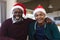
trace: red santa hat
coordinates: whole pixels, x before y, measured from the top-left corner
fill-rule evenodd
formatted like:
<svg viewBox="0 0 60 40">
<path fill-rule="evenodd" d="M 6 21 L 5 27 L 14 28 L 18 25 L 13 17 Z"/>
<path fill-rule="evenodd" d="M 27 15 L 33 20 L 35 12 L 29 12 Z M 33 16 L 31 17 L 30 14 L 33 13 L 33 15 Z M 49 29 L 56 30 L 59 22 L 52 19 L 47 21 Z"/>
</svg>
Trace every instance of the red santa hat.
<svg viewBox="0 0 60 40">
<path fill-rule="evenodd" d="M 36 7 L 34 11 L 33 10 L 33 15 L 35 15 L 35 13 L 40 11 L 44 13 L 46 16 L 47 18 L 47 15 L 45 9 L 44 10 L 43 6 L 39 5 L 38 7 L 37 5 L 37 9 Z"/>
<path fill-rule="evenodd" d="M 26 15 L 26 7 L 21 3 L 15 3 L 12 8 L 11 11 L 12 11 L 16 8 L 18 8 L 22 10 L 24 15 Z"/>
</svg>

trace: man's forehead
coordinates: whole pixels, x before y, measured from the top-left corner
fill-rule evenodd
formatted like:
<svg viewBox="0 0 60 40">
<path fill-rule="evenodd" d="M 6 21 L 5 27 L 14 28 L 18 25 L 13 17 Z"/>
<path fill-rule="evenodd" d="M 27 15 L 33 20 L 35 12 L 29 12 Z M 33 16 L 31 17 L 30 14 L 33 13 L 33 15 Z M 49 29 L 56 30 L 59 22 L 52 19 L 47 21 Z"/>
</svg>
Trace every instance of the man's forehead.
<svg viewBox="0 0 60 40">
<path fill-rule="evenodd" d="M 12 11 L 22 11 L 20 8 L 16 8 Z"/>
</svg>

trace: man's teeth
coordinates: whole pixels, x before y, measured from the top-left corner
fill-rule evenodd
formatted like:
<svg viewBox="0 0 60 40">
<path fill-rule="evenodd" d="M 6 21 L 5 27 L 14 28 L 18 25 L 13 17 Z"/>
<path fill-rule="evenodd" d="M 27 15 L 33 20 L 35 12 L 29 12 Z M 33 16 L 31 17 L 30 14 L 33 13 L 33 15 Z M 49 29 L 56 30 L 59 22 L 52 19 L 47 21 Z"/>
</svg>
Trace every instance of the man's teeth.
<svg viewBox="0 0 60 40">
<path fill-rule="evenodd" d="M 19 17 L 16 17 L 16 19 L 19 19 Z"/>
</svg>

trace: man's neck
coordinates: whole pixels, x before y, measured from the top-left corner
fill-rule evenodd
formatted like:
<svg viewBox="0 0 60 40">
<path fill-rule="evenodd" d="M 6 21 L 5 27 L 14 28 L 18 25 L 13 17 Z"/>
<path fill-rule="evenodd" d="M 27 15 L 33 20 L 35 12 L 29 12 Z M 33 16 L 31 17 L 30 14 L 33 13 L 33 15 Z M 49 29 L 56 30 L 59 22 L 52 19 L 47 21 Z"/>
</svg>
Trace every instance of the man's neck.
<svg viewBox="0 0 60 40">
<path fill-rule="evenodd" d="M 12 18 L 13 23 L 21 21 L 23 21 L 23 18 L 21 18 L 18 20 L 17 20 L 14 18 Z"/>
</svg>

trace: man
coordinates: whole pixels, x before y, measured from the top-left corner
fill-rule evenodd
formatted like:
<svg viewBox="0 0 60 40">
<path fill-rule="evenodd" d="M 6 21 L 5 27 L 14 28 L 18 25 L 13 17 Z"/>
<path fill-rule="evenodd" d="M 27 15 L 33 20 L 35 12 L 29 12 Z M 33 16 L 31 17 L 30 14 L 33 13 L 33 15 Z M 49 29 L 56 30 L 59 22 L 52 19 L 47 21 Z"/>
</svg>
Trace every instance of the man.
<svg viewBox="0 0 60 40">
<path fill-rule="evenodd" d="M 22 14 L 26 15 L 26 9 L 24 5 L 20 3 L 16 3 L 11 10 L 11 11 L 13 15 L 13 17 L 8 19 L 4 22 L 2 23 L 1 30 L 1 37 L 4 36 L 2 37 L 7 37 L 17 40 L 26 40 L 27 36 L 27 33 L 28 29 L 27 31 L 28 27 L 27 27 L 29 23 L 30 22 L 33 20 L 29 19 L 24 19 L 22 16 Z"/>
</svg>

